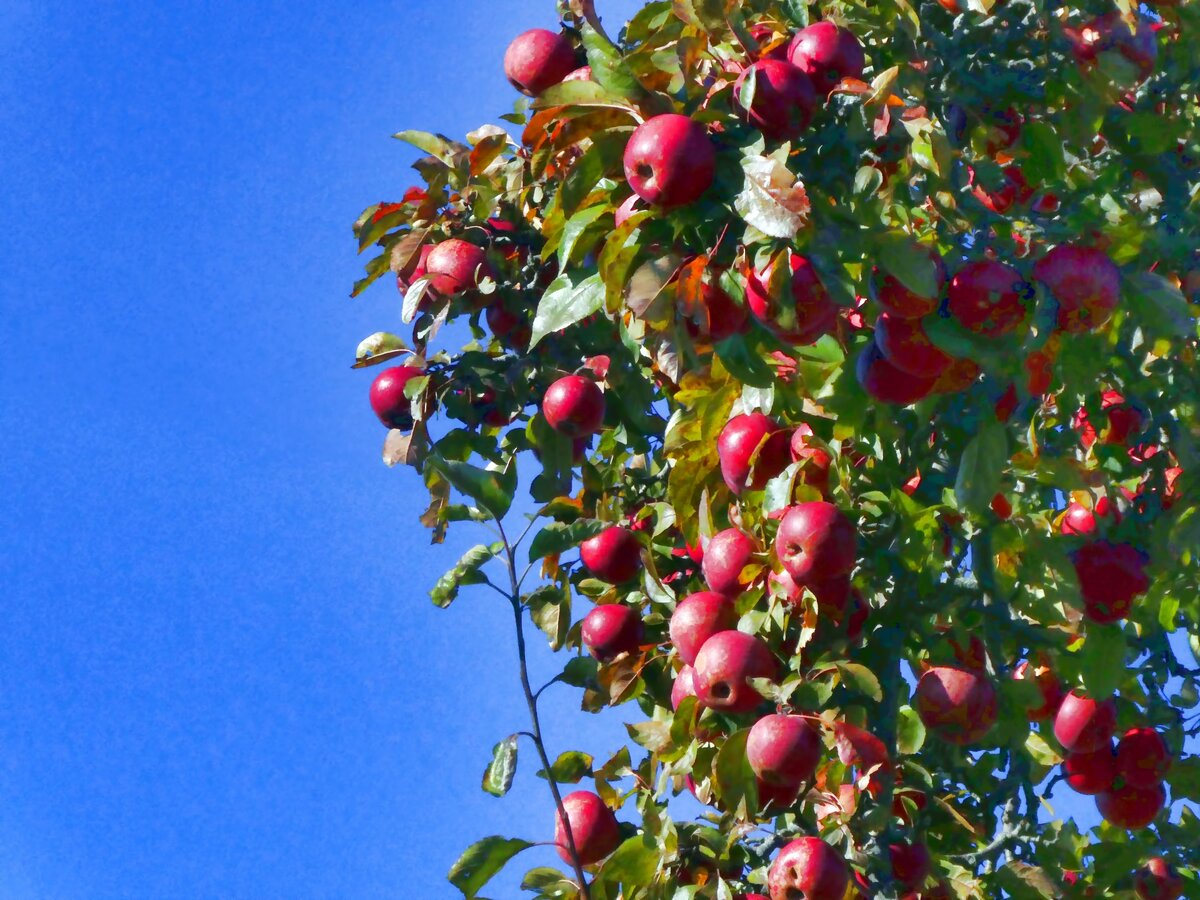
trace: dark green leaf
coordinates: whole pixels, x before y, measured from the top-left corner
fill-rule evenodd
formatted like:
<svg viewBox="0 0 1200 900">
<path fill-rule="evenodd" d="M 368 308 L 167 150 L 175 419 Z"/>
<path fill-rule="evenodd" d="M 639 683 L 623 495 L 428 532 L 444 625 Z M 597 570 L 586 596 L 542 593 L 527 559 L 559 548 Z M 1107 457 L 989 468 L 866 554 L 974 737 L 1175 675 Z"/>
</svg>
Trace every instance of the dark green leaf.
<svg viewBox="0 0 1200 900">
<path fill-rule="evenodd" d="M 979 513 L 986 509 L 1000 486 L 1002 475 L 1009 458 L 1007 434 L 1003 426 L 995 422 L 986 422 L 963 451 L 955 483 L 955 497 L 960 508 Z"/>
<path fill-rule="evenodd" d="M 452 867 L 448 876 L 450 882 L 461 891 L 467 900 L 473 900 L 478 896 L 478 892 L 517 854 L 534 845 L 526 840 L 505 838 L 501 836 L 488 836 L 469 847 Z"/>
<path fill-rule="evenodd" d="M 565 644 L 571 625 L 571 598 L 568 590 L 556 584 L 542 586 L 523 598 L 523 602 L 529 609 L 532 620 L 548 638 L 551 649 L 557 651 Z"/>
<path fill-rule="evenodd" d="M 608 91 L 619 97 L 637 99 L 642 93 L 641 86 L 623 58 L 619 49 L 589 25 L 585 24 L 582 30 L 582 40 L 592 72 L 592 79 Z"/>
<path fill-rule="evenodd" d="M 515 775 L 518 757 L 518 735 L 512 734 L 493 747 L 493 756 L 483 775 L 482 786 L 484 791 L 497 797 L 503 796 L 510 790 Z"/>
<path fill-rule="evenodd" d="M 482 469 L 463 462 L 432 456 L 426 460 L 426 466 L 431 467 L 444 476 L 453 487 L 474 500 L 497 519 L 502 519 L 511 505 L 516 486 L 516 458 L 511 456 L 504 470 Z"/>
<path fill-rule="evenodd" d="M 806 28 L 810 23 L 808 7 L 808 0 L 783 0 L 782 7 L 785 14 L 792 23 L 799 28 Z"/>
<path fill-rule="evenodd" d="M 1130 307 L 1136 309 L 1138 320 L 1152 337 L 1184 337 L 1196 335 L 1197 324 L 1181 291 L 1164 277 L 1152 272 L 1139 272 L 1125 275 L 1124 286 L 1137 302 Z"/>
<path fill-rule="evenodd" d="M 718 753 L 714 766 L 714 784 L 717 794 L 722 800 L 728 810 L 735 811 L 744 799 L 745 809 L 751 816 L 758 811 L 758 801 L 756 776 L 746 757 L 746 747 L 750 729 L 741 729 L 728 737 Z"/>
<path fill-rule="evenodd" d="M 841 674 L 844 682 L 853 689 L 878 702 L 882 699 L 881 685 L 873 672 L 865 666 L 857 663 L 845 662 L 838 662 L 837 667 Z"/>
<path fill-rule="evenodd" d="M 439 579 L 431 591 L 431 598 L 436 605 L 445 609 L 452 603 L 461 587 L 485 582 L 486 578 L 481 571 L 482 566 L 503 550 L 503 545 L 498 543 L 490 546 L 478 545 L 467 551 L 453 568 Z"/>
<path fill-rule="evenodd" d="M 935 299 L 938 295 L 937 271 L 934 262 L 926 250 L 906 237 L 899 235 L 889 235 L 877 245 L 877 260 L 881 268 L 918 296 Z"/>
<path fill-rule="evenodd" d="M 571 215 L 591 192 L 605 175 L 620 171 L 625 146 L 629 136 L 626 131 L 605 132 L 595 136 L 590 147 L 573 167 L 564 182 L 561 190 L 560 203 L 565 214 Z"/>
<path fill-rule="evenodd" d="M 604 303 L 605 289 L 599 275 L 595 273 L 586 277 L 574 272 L 562 274 L 549 286 L 539 302 L 532 329 L 531 348 L 548 334 L 565 328 L 583 319 L 601 309 Z"/>
<path fill-rule="evenodd" d="M 897 748 L 901 754 L 910 755 L 919 752 L 924 744 L 926 736 L 926 729 L 918 714 L 908 705 L 900 707 L 897 724 Z"/>
<path fill-rule="evenodd" d="M 453 168 L 470 154 L 469 148 L 442 135 L 413 130 L 406 130 L 393 135 L 394 138 L 407 143 L 434 157 L 449 167 Z"/>
<path fill-rule="evenodd" d="M 1122 682 L 1127 673 L 1125 665 L 1127 647 L 1125 637 L 1120 627 L 1116 625 L 1105 626 L 1090 624 L 1083 647 L 1079 652 L 1081 672 L 1086 688 L 1092 696 L 1103 697 L 1112 694 Z"/>
<path fill-rule="evenodd" d="M 556 782 L 561 783 L 576 784 L 584 778 L 591 776 L 594 761 L 592 756 L 579 751 L 568 751 L 561 754 L 551 766 L 551 773 Z M 538 777 L 545 779 L 546 774 L 544 769 L 537 772 Z"/>
<path fill-rule="evenodd" d="M 651 835 L 643 833 L 626 840 L 617 848 L 604 864 L 597 876 L 597 881 L 615 887 L 619 886 L 638 887 L 649 884 L 658 868 L 661 849 Z"/>
</svg>

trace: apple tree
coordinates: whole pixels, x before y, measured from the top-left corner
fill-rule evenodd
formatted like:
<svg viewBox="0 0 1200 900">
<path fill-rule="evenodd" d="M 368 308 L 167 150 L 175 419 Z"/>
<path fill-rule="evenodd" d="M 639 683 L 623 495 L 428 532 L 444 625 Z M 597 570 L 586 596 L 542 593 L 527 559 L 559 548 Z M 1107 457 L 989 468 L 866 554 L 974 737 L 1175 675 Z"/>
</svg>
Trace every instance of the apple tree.
<svg viewBox="0 0 1200 900">
<path fill-rule="evenodd" d="M 413 130 L 395 136 L 420 150 L 416 185 L 366 211 L 354 227 L 360 248 L 372 254 L 355 296 L 384 276 L 401 290 L 387 330 L 363 340 L 355 365 L 376 368 L 369 401 L 386 428 L 385 462 L 415 468 L 431 499 L 421 519 L 439 543 L 451 526 L 491 532 L 432 586 L 433 602 L 446 607 L 466 587 L 490 588 L 512 606 L 529 725 L 495 747 L 483 787 L 506 793 L 524 741 L 548 777 L 543 834 L 482 837 L 454 866 L 449 879 L 468 899 L 532 843 L 554 842 L 564 865 L 523 875 L 529 897 L 610 900 L 1200 896 L 1200 662 L 1200 216 L 1200 3 L 1115 0 L 652 0 L 617 33 L 587 0 L 562 0 L 560 31 L 525 31 L 507 49 L 504 74 L 523 95 L 512 112 L 460 140 Z M 556 681 L 578 689 L 583 713 L 620 706 L 630 739 L 624 747 L 546 747 L 525 642 L 539 633 L 564 660 Z M 1070 792 L 1093 797 L 1103 824 L 1087 829 L 1054 808 Z"/>
</svg>

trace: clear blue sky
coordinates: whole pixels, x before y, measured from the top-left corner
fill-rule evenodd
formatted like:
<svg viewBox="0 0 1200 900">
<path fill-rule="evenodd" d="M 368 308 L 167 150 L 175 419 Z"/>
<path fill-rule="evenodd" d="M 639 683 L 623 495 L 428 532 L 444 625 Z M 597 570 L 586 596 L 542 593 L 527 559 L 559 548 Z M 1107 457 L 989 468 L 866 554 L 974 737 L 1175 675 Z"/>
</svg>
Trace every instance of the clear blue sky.
<svg viewBox="0 0 1200 900">
<path fill-rule="evenodd" d="M 392 3 L 218 2 L 203 4 L 60 4 L 0 2 L 0 313 L 0 895 L 7 899 L 277 897 L 301 898 L 454 897 L 444 874 L 462 847 L 491 832 L 549 840 L 553 813 L 527 752 L 513 795 L 496 801 L 477 788 L 492 743 L 523 725 L 507 611 L 487 594 L 468 595 L 447 613 L 432 608 L 424 591 L 475 537 L 467 527 L 433 550 L 416 520 L 424 499 L 415 475 L 379 463 L 382 431 L 365 402 L 371 374 L 347 368 L 359 338 L 398 323 L 399 300 L 387 284 L 352 302 L 347 290 L 360 269 L 348 226 L 367 203 L 398 197 L 410 182 L 410 153 L 387 136 L 410 126 L 459 135 L 509 109 L 514 97 L 500 73 L 504 46 L 520 29 L 552 25 L 553 0 L 400 0 Z M 550 746 L 607 755 L 623 733 L 617 721 L 579 715 L 574 691 L 549 692 Z M 601 0 L 600 10 L 618 23 L 636 7 L 635 0 Z M 518 865 L 489 894 L 513 897 Z M 532 851 L 521 862 L 548 862 L 546 851 Z"/>
<path fill-rule="evenodd" d="M 455 897 L 443 876 L 460 849 L 489 832 L 550 839 L 550 802 L 527 757 L 514 794 L 496 801 L 477 788 L 492 743 L 523 725 L 508 618 L 495 599 L 478 593 L 439 613 L 424 591 L 474 536 L 466 529 L 434 551 L 416 520 L 423 494 L 412 472 L 387 470 L 378 459 L 383 433 L 365 401 L 371 374 L 347 367 L 362 336 L 398 324 L 399 301 L 389 285 L 353 302 L 346 295 L 359 269 L 349 225 L 369 202 L 396 197 L 411 183 L 410 153 L 389 135 L 413 126 L 459 135 L 509 109 L 515 97 L 500 71 L 504 46 L 520 29 L 553 23 L 553 0 L 401 0 L 389 3 L 245 2 L 115 4 L 0 1 L 0 301 L 0 897 L 19 898 L 340 897 Z M 552 746 L 601 752 L 615 746 L 595 719 L 567 713 L 579 700 L 566 688 L 551 696 Z M 600 8 L 620 18 L 635 4 L 605 0 Z M 516 895 L 508 880 L 492 896 Z"/>
</svg>

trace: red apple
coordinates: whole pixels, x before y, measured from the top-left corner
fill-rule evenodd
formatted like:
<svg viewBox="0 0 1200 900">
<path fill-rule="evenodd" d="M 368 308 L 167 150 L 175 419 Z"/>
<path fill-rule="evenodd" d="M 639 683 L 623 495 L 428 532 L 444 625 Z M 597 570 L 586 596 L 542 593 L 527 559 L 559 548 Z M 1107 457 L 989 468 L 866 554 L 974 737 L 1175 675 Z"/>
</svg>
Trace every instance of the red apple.
<svg viewBox="0 0 1200 900">
<path fill-rule="evenodd" d="M 566 824 L 560 815 L 556 815 L 555 841 L 559 855 L 569 865 L 572 861 L 565 827 L 569 825 L 579 860 L 582 865 L 591 865 L 607 857 L 620 843 L 619 826 L 614 814 L 597 794 L 581 789 L 562 798 L 562 805 L 566 815 Z"/>
<path fill-rule="evenodd" d="M 1151 728 L 1140 727 L 1128 730 L 1118 742 L 1116 753 L 1117 772 L 1127 783 L 1139 788 L 1147 788 L 1163 782 L 1172 765 L 1172 757 L 1166 743 L 1158 732 Z"/>
<path fill-rule="evenodd" d="M 686 205 L 696 200 L 707 191 L 715 175 L 716 152 L 704 125 L 683 115 L 667 114 L 651 118 L 637 128 L 630 138 L 624 153 L 624 167 L 627 181 L 636 194 L 648 203 L 666 208 Z"/>
<path fill-rule="evenodd" d="M 1042 283 L 1058 302 L 1058 327 L 1066 332 L 1079 333 L 1096 329 L 1109 320 L 1120 298 L 1121 272 L 1105 252 L 1098 249 L 1065 244 L 1054 248 L 1033 267 L 1033 278 Z"/>
<path fill-rule="evenodd" d="M 712 342 L 719 342 L 744 331 L 748 316 L 747 308 L 740 305 L 724 290 L 720 287 L 715 276 L 702 285 L 700 298 L 702 310 L 693 311 L 693 317 L 685 317 L 684 323 L 689 333 L 694 339 L 706 335 Z M 694 318 L 695 312 L 703 312 L 702 318 Z"/>
<path fill-rule="evenodd" d="M 816 837 L 804 837 L 792 841 L 783 847 L 772 864 L 768 873 L 768 888 L 771 900 L 842 900 L 850 883 L 850 870 L 844 859 L 828 844 Z"/>
<path fill-rule="evenodd" d="M 576 53 L 571 43 L 564 35 L 541 29 L 531 29 L 519 35 L 508 47 L 504 59 L 504 68 L 507 79 L 519 91 L 530 96 L 536 96 L 552 86 L 561 82 L 576 69 Z"/>
<path fill-rule="evenodd" d="M 1083 753 L 1067 753 L 1063 763 L 1063 772 L 1067 785 L 1080 794 L 1089 795 L 1096 795 L 1111 789 L 1116 775 L 1116 758 L 1110 745 L 1104 745 L 1097 750 Z"/>
<path fill-rule="evenodd" d="M 934 391 L 941 379 L 914 376 L 888 362 L 873 339 L 864 347 L 857 361 L 856 370 L 858 381 L 869 396 L 880 402 L 902 406 L 908 406 L 924 398 Z"/>
<path fill-rule="evenodd" d="M 1140 869 L 1134 874 L 1134 889 L 1139 900 L 1178 900 L 1184 896 L 1185 882 L 1173 867 L 1162 857 L 1153 857 Z"/>
<path fill-rule="evenodd" d="M 972 359 L 955 359 L 953 364 L 936 380 L 932 388 L 932 393 L 941 394 L 959 393 L 968 389 L 978 378 L 981 373 L 980 367 Z M 889 367 L 894 371 L 899 371 L 893 367 Z"/>
<path fill-rule="evenodd" d="M 579 544 L 582 563 L 595 577 L 613 584 L 621 584 L 635 579 L 641 570 L 641 546 L 633 532 L 626 527 L 613 525 Z"/>
<path fill-rule="evenodd" d="M 1085 537 L 1093 534 L 1097 531 L 1099 524 L 1098 519 L 1107 519 L 1114 525 L 1120 518 L 1115 506 L 1106 497 L 1102 497 L 1096 503 L 1093 511 L 1081 504 L 1073 501 L 1069 504 L 1060 522 L 1060 530 L 1062 534 Z"/>
<path fill-rule="evenodd" d="M 889 855 L 895 880 L 903 887 L 915 890 L 923 885 L 932 871 L 932 860 L 927 846 L 922 842 L 905 843 L 898 842 L 889 845 Z"/>
<path fill-rule="evenodd" d="M 761 813 L 772 806 L 777 810 L 782 810 L 795 805 L 799 789 L 799 785 L 777 784 L 766 782 L 756 777 L 756 784 L 759 812 Z"/>
<path fill-rule="evenodd" d="M 778 670 L 777 662 L 767 645 L 759 638 L 729 629 L 714 635 L 705 642 L 696 658 L 693 679 L 698 699 L 705 707 L 728 713 L 739 713 L 751 710 L 763 703 L 763 697 L 746 682 L 750 678 L 776 678 Z"/>
<path fill-rule="evenodd" d="M 486 252 L 483 248 L 462 239 L 452 238 L 434 245 L 425 262 L 431 288 L 440 294 L 447 295 L 469 291 L 476 289 L 484 277 L 494 278 L 495 274 L 488 262 Z"/>
<path fill-rule="evenodd" d="M 427 272 L 427 260 L 430 253 L 433 249 L 433 245 L 427 244 L 422 246 L 419 252 L 410 259 L 405 269 L 397 273 L 397 289 L 402 296 L 406 294 L 412 283 L 426 276 Z M 426 305 L 427 299 L 423 298 L 420 306 Z"/>
<path fill-rule="evenodd" d="M 908 319 L 882 313 L 875 323 L 874 341 L 883 357 L 894 366 L 910 375 L 922 378 L 937 378 L 953 364 L 953 358 L 930 340 L 920 319 Z"/>
<path fill-rule="evenodd" d="M 563 83 L 571 82 L 590 81 L 592 77 L 592 70 L 589 64 L 575 69 L 562 79 Z"/>
<path fill-rule="evenodd" d="M 916 690 L 917 710 L 922 722 L 941 739 L 954 745 L 963 746 L 977 743 L 991 730 L 997 718 L 997 699 L 994 687 L 985 674 L 977 670 L 939 666 L 928 669 L 921 677 Z"/>
<path fill-rule="evenodd" d="M 519 350 L 525 350 L 531 337 L 531 329 L 529 323 L 521 316 L 509 310 L 499 302 L 487 306 L 486 321 L 493 334 L 501 344 Z"/>
<path fill-rule="evenodd" d="M 759 719 L 751 728 L 746 747 L 747 760 L 757 777 L 768 784 L 789 786 L 794 789 L 803 783 L 811 781 L 821 758 L 823 746 L 819 732 L 810 722 L 801 716 L 778 714 L 771 714 Z"/>
<path fill-rule="evenodd" d="M 1109 746 L 1116 726 L 1116 707 L 1112 696 L 1098 701 L 1072 690 L 1064 698 L 1055 717 L 1053 730 L 1057 740 L 1068 753 L 1090 753 Z"/>
<path fill-rule="evenodd" d="M 405 385 L 412 379 L 425 374 L 423 369 L 410 366 L 398 366 L 385 369 L 376 377 L 370 389 L 369 398 L 371 406 L 380 421 L 390 429 L 408 430 L 412 428 L 411 402 L 404 394 Z"/>
<path fill-rule="evenodd" d="M 1146 558 L 1140 551 L 1128 544 L 1114 544 L 1104 540 L 1098 540 L 1077 549 L 1071 557 L 1080 585 L 1085 615 L 1094 622 L 1108 624 L 1127 618 L 1136 599 L 1150 588 L 1150 580 L 1145 572 Z"/>
<path fill-rule="evenodd" d="M 1131 830 L 1143 828 L 1152 823 L 1166 803 L 1166 791 L 1162 784 L 1157 784 L 1147 788 L 1128 785 L 1099 794 L 1096 799 L 1097 807 L 1102 817 L 1115 826 Z"/>
<path fill-rule="evenodd" d="M 788 53 L 790 62 L 809 76 L 821 97 L 829 94 L 843 78 L 861 79 L 865 65 L 865 57 L 862 45 L 853 33 L 828 21 L 819 21 L 801 30 L 793 38 Z"/>
<path fill-rule="evenodd" d="M 829 452 L 811 440 L 814 435 L 812 427 L 802 422 L 792 433 L 790 441 L 790 453 L 792 461 L 802 463 L 798 478 L 801 483 L 817 488 L 824 494 L 828 492 L 832 457 Z"/>
<path fill-rule="evenodd" d="M 711 591 L 734 597 L 745 588 L 740 581 L 741 572 L 752 560 L 758 549 L 752 538 L 735 528 L 722 530 L 713 536 L 704 552 L 702 573 Z"/>
<path fill-rule="evenodd" d="M 684 663 L 690 666 L 694 663 L 700 649 L 708 638 L 719 632 L 733 629 L 736 625 L 738 617 L 733 603 L 728 596 L 709 591 L 692 593 L 679 602 L 670 619 L 669 632 L 671 641 Z"/>
<path fill-rule="evenodd" d="M 585 616 L 581 624 L 581 635 L 583 644 L 594 658 L 606 663 L 625 652 L 636 652 L 643 639 L 643 624 L 639 612 L 630 607 L 616 603 L 597 605 Z"/>
<path fill-rule="evenodd" d="M 1024 322 L 1026 315 L 1025 299 L 1030 288 L 1015 269 L 996 261 L 982 260 L 968 264 L 953 277 L 948 290 L 948 309 L 967 330 L 987 336 L 999 336 L 1012 332 Z"/>
<path fill-rule="evenodd" d="M 1061 683 L 1051 668 L 1044 664 L 1033 665 L 1028 661 L 1022 661 L 1014 669 L 1012 674 L 1014 679 L 1021 681 L 1031 676 L 1039 691 L 1042 703 L 1038 706 L 1027 710 L 1027 718 L 1031 721 L 1045 721 L 1056 714 L 1063 699 L 1064 693 Z"/>
<path fill-rule="evenodd" d="M 572 438 L 588 437 L 601 429 L 605 412 L 605 398 L 598 385 L 589 378 L 579 375 L 569 375 L 555 381 L 547 390 L 543 398 L 542 411 L 547 422 L 553 429 Z"/>
<path fill-rule="evenodd" d="M 760 490 L 766 486 L 767 482 L 785 469 L 790 462 L 790 436 L 787 430 L 772 418 L 760 412 L 733 416 L 722 429 L 718 441 L 718 452 L 722 476 L 726 484 L 735 495 L 740 495 L 745 489 Z"/>
<path fill-rule="evenodd" d="M 672 685 L 671 698 L 672 710 L 678 710 L 679 706 L 686 697 L 697 695 L 694 678 L 695 671 L 692 665 L 684 665 L 676 674 Z"/>
<path fill-rule="evenodd" d="M 915 244 L 914 252 L 926 253 L 935 265 L 937 284 L 937 295 L 930 297 L 924 297 L 910 290 L 890 274 L 877 275 L 876 298 L 885 313 L 902 318 L 921 318 L 936 311 L 939 304 L 939 299 L 948 278 L 948 272 L 943 258 L 936 249 Z"/>
<path fill-rule="evenodd" d="M 777 556 L 790 575 L 800 584 L 825 582 L 847 574 L 853 569 L 856 561 L 857 532 L 852 522 L 833 504 L 821 500 L 793 505 L 787 510 L 778 528 L 775 546 Z"/>
<path fill-rule="evenodd" d="M 788 251 L 788 263 L 791 275 L 787 283 L 785 298 L 775 298 L 770 291 L 771 276 L 778 259 L 772 261 L 763 271 L 748 273 L 746 280 L 746 300 L 751 313 L 783 341 L 799 346 L 811 344 L 836 327 L 838 307 L 829 296 L 808 258 Z"/>
<path fill-rule="evenodd" d="M 742 110 L 748 122 L 768 137 L 777 140 L 791 140 L 801 135 L 809 125 L 816 105 L 816 94 L 812 83 L 806 74 L 788 62 L 767 58 L 754 63 L 743 71 L 734 84 L 734 101 Z M 753 93 L 747 105 L 746 98 L 746 82 L 753 78 Z"/>
</svg>

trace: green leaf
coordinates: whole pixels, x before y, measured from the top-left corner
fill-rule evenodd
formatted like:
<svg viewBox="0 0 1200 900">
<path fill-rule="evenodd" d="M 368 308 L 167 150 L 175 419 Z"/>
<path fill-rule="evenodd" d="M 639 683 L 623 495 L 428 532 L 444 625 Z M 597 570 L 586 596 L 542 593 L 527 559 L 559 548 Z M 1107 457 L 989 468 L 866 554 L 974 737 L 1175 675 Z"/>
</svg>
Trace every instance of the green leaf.
<svg viewBox="0 0 1200 900">
<path fill-rule="evenodd" d="M 996 422 L 986 422 L 964 450 L 955 481 L 955 497 L 960 508 L 979 513 L 986 509 L 1000 486 L 1002 475 L 1009 458 L 1007 434 L 1003 426 Z"/>
<path fill-rule="evenodd" d="M 396 139 L 405 142 L 436 158 L 450 168 L 454 168 L 460 161 L 469 156 L 469 148 L 442 135 L 415 130 L 406 130 L 392 135 Z"/>
<path fill-rule="evenodd" d="M 808 26 L 810 22 L 808 7 L 808 0 L 784 0 L 782 5 L 784 13 L 793 24 L 799 28 L 804 28 Z"/>
<path fill-rule="evenodd" d="M 936 265 L 924 247 L 901 235 L 889 234 L 877 247 L 877 261 L 884 270 L 895 278 L 905 287 L 919 296 L 927 298 L 936 298 L 939 294 Z"/>
<path fill-rule="evenodd" d="M 841 674 L 844 682 L 853 689 L 879 703 L 882 699 L 882 690 L 879 680 L 871 670 L 865 666 L 857 663 L 845 662 L 837 662 L 837 667 Z"/>
<path fill-rule="evenodd" d="M 592 225 L 610 210 L 604 203 L 594 206 L 588 207 L 572 215 L 563 228 L 558 255 L 564 269 L 570 264 L 575 253 L 578 242 L 588 229 Z"/>
<path fill-rule="evenodd" d="M 591 145 L 573 167 L 563 183 L 560 194 L 560 201 L 563 211 L 568 215 L 574 212 L 604 176 L 620 169 L 624 151 L 629 135 L 626 131 L 616 131 L 595 135 Z"/>
<path fill-rule="evenodd" d="M 395 358 L 412 353 L 403 339 L 397 335 L 385 332 L 376 332 L 360 342 L 356 351 L 356 361 L 351 368 L 361 368 L 377 365 Z"/>
<path fill-rule="evenodd" d="M 1025 743 L 1026 749 L 1035 762 L 1041 765 L 1048 766 L 1056 765 L 1062 761 L 1061 755 L 1049 745 L 1047 741 L 1039 733 L 1030 731 Z"/>
<path fill-rule="evenodd" d="M 486 578 L 481 571 L 482 566 L 503 550 L 503 544 L 497 543 L 490 546 L 480 544 L 467 551 L 453 568 L 440 577 L 431 591 L 431 598 L 435 605 L 445 609 L 452 603 L 461 587 L 485 582 Z"/>
<path fill-rule="evenodd" d="M 514 856 L 534 845 L 528 841 L 493 835 L 480 840 L 467 849 L 451 868 L 448 877 L 449 881 L 462 892 L 466 900 L 474 900 L 480 891 Z"/>
<path fill-rule="evenodd" d="M 571 596 L 567 589 L 555 584 L 541 586 L 523 598 L 523 603 L 529 608 L 531 617 L 534 623 L 547 637 L 552 650 L 557 651 L 566 643 L 571 624 Z"/>
<path fill-rule="evenodd" d="M 426 460 L 426 466 L 434 469 L 440 474 L 456 489 L 475 500 L 478 505 L 488 511 L 499 521 L 510 509 L 516 486 L 516 456 L 511 457 L 503 470 L 482 469 L 463 462 L 432 456 Z"/>
<path fill-rule="evenodd" d="M 1156 337 L 1189 337 L 1196 333 L 1197 323 L 1181 291 L 1164 277 L 1152 272 L 1143 271 L 1125 275 L 1124 286 L 1133 295 L 1133 299 L 1142 301 L 1129 306 L 1137 311 L 1138 320 L 1150 335 Z"/>
<path fill-rule="evenodd" d="M 603 865 L 596 878 L 597 881 L 614 887 L 620 886 L 635 887 L 649 884 L 658 868 L 661 851 L 656 840 L 650 835 L 644 832 L 624 841 L 613 853 Z"/>
<path fill-rule="evenodd" d="M 507 737 L 494 746 L 492 758 L 483 775 L 482 786 L 484 791 L 499 798 L 510 790 L 515 775 L 518 757 L 518 735 L 514 734 Z"/>
<path fill-rule="evenodd" d="M 715 791 L 730 812 L 736 811 L 744 799 L 745 809 L 752 816 L 758 809 L 757 783 L 755 774 L 746 757 L 746 749 L 750 729 L 742 729 L 729 736 L 718 752 L 713 771 Z"/>
<path fill-rule="evenodd" d="M 1102 697 L 1110 695 L 1119 687 L 1127 672 L 1125 665 L 1127 648 L 1124 633 L 1117 625 L 1102 626 L 1090 624 L 1083 647 L 1079 652 L 1079 660 L 1084 683 L 1091 696 Z"/>
<path fill-rule="evenodd" d="M 1064 151 L 1062 139 L 1047 122 L 1036 121 L 1028 121 L 1021 128 L 1021 140 L 1030 157 L 1024 165 L 1025 173 L 1033 185 L 1059 178 L 1064 170 Z"/>
<path fill-rule="evenodd" d="M 902 755 L 911 755 L 919 752 L 924 744 L 926 736 L 926 729 L 917 712 L 909 706 L 905 705 L 898 710 L 897 733 L 897 748 Z"/>
<path fill-rule="evenodd" d="M 551 283 L 539 302 L 532 329 L 530 349 L 548 334 L 565 328 L 583 319 L 602 308 L 605 295 L 605 289 L 598 273 L 585 277 L 573 272 L 562 274 Z"/>
<path fill-rule="evenodd" d="M 609 527 L 611 524 L 590 519 L 581 519 L 569 524 L 554 522 L 540 530 L 529 545 L 529 561 L 532 562 L 552 554 L 558 554 L 575 547 Z"/>
<path fill-rule="evenodd" d="M 576 784 L 584 778 L 592 775 L 594 760 L 592 756 L 579 751 L 567 751 L 560 754 L 551 767 L 551 774 L 556 782 L 561 783 Z M 544 769 L 537 771 L 537 777 L 545 779 L 546 773 Z"/>
<path fill-rule="evenodd" d="M 589 25 L 585 24 L 582 30 L 582 41 L 592 73 L 591 78 L 608 91 L 617 96 L 630 99 L 637 99 L 642 93 L 641 87 L 618 48 Z"/>
</svg>

